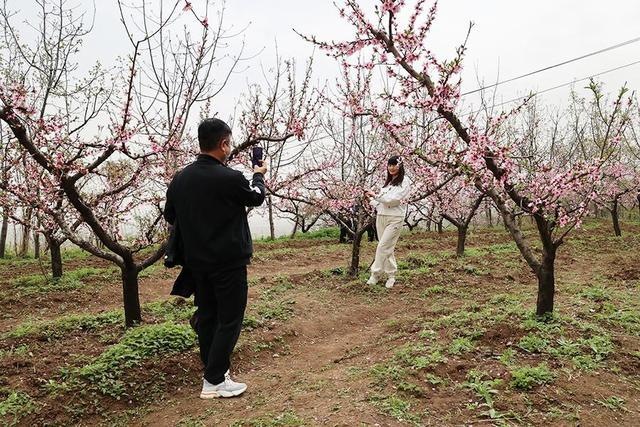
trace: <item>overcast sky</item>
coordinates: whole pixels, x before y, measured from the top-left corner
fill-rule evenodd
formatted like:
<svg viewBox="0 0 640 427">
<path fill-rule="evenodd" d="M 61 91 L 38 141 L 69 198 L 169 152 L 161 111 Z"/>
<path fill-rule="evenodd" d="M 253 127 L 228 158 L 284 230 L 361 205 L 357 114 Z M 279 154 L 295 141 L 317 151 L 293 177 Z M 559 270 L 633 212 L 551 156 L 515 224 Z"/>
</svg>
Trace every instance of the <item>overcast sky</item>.
<svg viewBox="0 0 640 427">
<path fill-rule="evenodd" d="M 636 0 L 519 0 L 440 0 L 437 20 L 429 37 L 430 48 L 440 59 L 451 58 L 465 35 L 470 21 L 476 23 L 470 38 L 463 76 L 463 92 L 478 87 L 477 76 L 489 83 L 494 81 L 498 75 L 503 80 L 620 43 L 640 36 L 640 3 Z M 240 29 L 249 26 L 244 33 L 247 54 L 261 52 L 259 56 L 245 65 L 242 72 L 235 74 L 222 94 L 215 103 L 214 110 L 221 112 L 223 117 L 231 113 L 235 101 L 248 82 L 261 82 L 260 64 L 268 66 L 274 63 L 276 41 L 281 56 L 303 63 L 313 51 L 313 47 L 296 35 L 292 29 L 326 40 L 346 40 L 353 34 L 351 26 L 339 17 L 332 0 L 227 0 L 225 26 Z M 498 92 L 498 102 L 509 100 L 532 91 L 542 90 L 640 60 L 640 42 L 500 86 Z M 89 65 L 99 60 L 106 65 L 113 64 L 117 55 L 128 55 L 130 48 L 122 30 L 115 0 L 95 0 L 96 23 L 82 53 L 83 62 Z M 599 77 L 608 92 L 614 92 L 625 82 L 634 90 L 640 86 L 640 63 Z M 316 80 L 329 81 L 335 78 L 337 69 L 334 61 L 317 51 L 315 72 Z M 566 87 L 541 95 L 547 104 L 560 104 L 566 101 L 570 88 Z M 34 11 L 34 0 L 9 0 L 10 6 L 22 8 L 22 16 L 27 17 Z M 361 0 L 363 10 L 372 12 L 376 0 Z M 69 0 L 71 4 L 92 8 L 91 0 Z M 191 0 L 196 13 L 203 10 L 204 0 Z M 157 5 L 160 0 L 147 0 L 148 5 Z M 141 0 L 129 0 L 130 4 L 141 4 Z M 580 89 L 586 82 L 575 85 Z"/>
<path fill-rule="evenodd" d="M 634 0 L 548 0 L 526 1 L 492 0 L 442 0 L 439 4 L 439 14 L 429 39 L 433 50 L 442 57 L 451 57 L 455 48 L 464 38 L 469 22 L 476 23 L 470 38 L 463 82 L 463 91 L 477 87 L 476 73 L 488 81 L 494 81 L 499 71 L 502 79 L 519 75 L 640 36 L 640 3 Z M 246 38 L 257 46 L 266 41 L 277 39 L 282 52 L 295 57 L 304 57 L 309 51 L 309 46 L 292 32 L 291 27 L 315 35 L 322 39 L 338 39 L 351 34 L 351 27 L 338 17 L 332 1 L 326 0 L 303 1 L 285 0 L 268 1 L 250 0 L 235 0 L 228 5 L 234 20 L 250 19 L 253 23 Z M 499 93 L 508 99 L 531 90 L 544 89 L 636 61 L 640 60 L 640 42 L 518 81 L 501 87 Z M 635 89 L 640 81 L 640 65 L 609 74 L 601 78 L 612 88 L 627 81 Z M 566 89 L 549 94 L 548 98 L 555 100 L 568 94 Z M 373 0 L 360 1 L 365 10 L 372 10 Z"/>
<path fill-rule="evenodd" d="M 475 23 L 469 42 L 463 77 L 463 92 L 478 88 L 478 77 L 488 83 L 513 77 L 635 38 L 640 36 L 640 6 L 636 0 L 548 0 L 526 1 L 490 0 L 440 0 L 437 20 L 429 37 L 430 48 L 442 59 L 452 57 L 456 47 L 464 38 L 469 22 Z M 261 82 L 260 64 L 268 66 L 274 63 L 276 42 L 281 56 L 296 59 L 302 64 L 314 48 L 294 33 L 293 29 L 326 40 L 345 40 L 353 34 L 350 25 L 339 17 L 332 0 L 227 0 L 225 26 L 236 29 L 247 28 L 243 35 L 235 40 L 236 47 L 244 36 L 247 54 L 262 52 L 242 67 L 242 72 L 235 74 L 217 103 L 216 111 L 231 112 L 234 101 L 247 82 Z M 499 99 L 506 101 L 533 91 L 543 90 L 640 60 L 640 42 L 525 78 L 499 87 Z M 106 65 L 113 64 L 116 56 L 129 54 L 130 48 L 122 30 L 115 0 L 96 0 L 96 27 L 87 40 L 82 56 L 87 65 L 99 60 Z M 640 83 L 640 63 L 599 77 L 611 93 L 627 81 L 631 89 L 637 89 Z M 315 73 L 319 81 L 332 81 L 337 69 L 334 61 L 317 51 Z M 567 99 L 570 88 L 566 87 L 543 94 L 545 102 L 558 104 Z M 33 13 L 34 0 L 9 0 L 10 6 L 23 8 L 23 18 Z M 69 0 L 70 4 L 91 9 L 92 0 Z M 373 11 L 373 5 L 380 0 L 360 0 L 364 11 Z M 195 11 L 202 13 L 205 0 L 191 0 Z M 160 0 L 147 0 L 147 4 L 155 7 Z M 127 0 L 132 4 L 141 4 L 142 0 Z M 213 8 L 219 8 L 222 2 L 213 2 Z M 585 86 L 583 81 L 577 87 Z"/>
</svg>

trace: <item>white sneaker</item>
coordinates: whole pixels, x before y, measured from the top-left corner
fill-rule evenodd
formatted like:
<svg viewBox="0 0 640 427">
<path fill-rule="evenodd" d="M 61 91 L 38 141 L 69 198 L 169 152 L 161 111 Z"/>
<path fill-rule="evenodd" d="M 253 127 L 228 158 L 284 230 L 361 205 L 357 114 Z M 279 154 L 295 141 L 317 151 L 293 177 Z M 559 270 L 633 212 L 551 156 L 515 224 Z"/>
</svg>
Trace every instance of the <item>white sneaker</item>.
<svg viewBox="0 0 640 427">
<path fill-rule="evenodd" d="M 376 285 L 378 281 L 377 277 L 376 277 L 372 274 L 366 283 L 368 285 Z"/>
<path fill-rule="evenodd" d="M 386 282 L 385 284 L 385 288 L 389 289 L 393 288 L 393 287 L 395 283 L 395 278 L 393 277 L 389 277 Z"/>
<path fill-rule="evenodd" d="M 220 397 L 227 398 L 238 396 L 245 392 L 247 388 L 247 385 L 243 383 L 234 382 L 231 378 L 228 371 L 225 375 L 225 379 L 222 383 L 215 385 L 211 384 L 205 378 L 203 381 L 203 387 L 200 396 L 203 399 L 210 399 Z"/>
</svg>

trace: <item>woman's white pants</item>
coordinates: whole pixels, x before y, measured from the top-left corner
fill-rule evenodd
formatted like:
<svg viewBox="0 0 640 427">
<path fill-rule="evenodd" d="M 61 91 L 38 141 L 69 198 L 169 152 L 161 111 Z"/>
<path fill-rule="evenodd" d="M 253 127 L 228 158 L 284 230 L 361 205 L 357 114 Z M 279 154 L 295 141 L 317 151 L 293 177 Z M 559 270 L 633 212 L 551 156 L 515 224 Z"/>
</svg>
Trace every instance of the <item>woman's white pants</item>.
<svg viewBox="0 0 640 427">
<path fill-rule="evenodd" d="M 376 251 L 375 260 L 371 268 L 371 275 L 379 279 L 384 271 L 390 277 L 394 277 L 397 270 L 397 265 L 394 254 L 395 246 L 399 238 L 402 228 L 404 217 L 400 216 L 377 215 L 376 220 L 376 224 L 379 241 Z"/>
</svg>

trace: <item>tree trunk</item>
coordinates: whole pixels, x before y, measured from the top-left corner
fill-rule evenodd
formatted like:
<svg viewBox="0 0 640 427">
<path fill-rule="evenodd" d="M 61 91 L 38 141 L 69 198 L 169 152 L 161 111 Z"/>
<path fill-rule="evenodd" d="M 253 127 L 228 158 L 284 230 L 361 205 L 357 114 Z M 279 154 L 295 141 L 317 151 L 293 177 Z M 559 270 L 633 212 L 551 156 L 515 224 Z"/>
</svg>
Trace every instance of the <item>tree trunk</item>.
<svg viewBox="0 0 640 427">
<path fill-rule="evenodd" d="M 27 225 L 22 225 L 22 229 L 19 247 L 17 252 L 17 256 L 21 258 L 27 257 L 29 249 L 30 233 L 30 227 L 26 226 Z"/>
<path fill-rule="evenodd" d="M 35 231 L 34 232 L 34 255 L 35 259 L 40 259 L 40 253 L 41 249 L 40 244 L 40 236 L 39 232 Z"/>
<path fill-rule="evenodd" d="M 351 262 L 349 268 L 349 276 L 357 276 L 359 271 L 360 255 L 360 249 L 362 238 L 364 234 L 364 229 L 360 230 L 356 230 L 353 237 L 352 247 Z"/>
<path fill-rule="evenodd" d="M 491 205 L 487 203 L 487 207 L 486 211 L 488 223 L 489 227 L 493 227 L 492 212 Z"/>
<path fill-rule="evenodd" d="M 14 223 L 13 226 L 13 232 L 14 238 L 13 240 L 14 254 L 18 255 L 18 243 L 17 224 Z"/>
<path fill-rule="evenodd" d="M 24 213 L 23 221 L 21 238 L 19 250 L 17 255 L 20 257 L 25 257 L 28 255 L 30 238 L 31 230 L 30 223 L 32 215 L 32 209 L 27 209 Z"/>
<path fill-rule="evenodd" d="M 294 226 L 290 235 L 290 238 L 294 238 L 297 231 L 299 222 L 297 218 L 296 219 L 294 222 Z"/>
<path fill-rule="evenodd" d="M 6 245 L 8 233 L 9 217 L 7 210 L 3 209 L 2 223 L 0 231 L 0 258 L 5 258 L 6 254 Z"/>
<path fill-rule="evenodd" d="M 463 256 L 464 254 L 466 240 L 468 229 L 466 226 L 458 226 L 457 228 L 458 234 L 456 256 L 459 257 Z"/>
<path fill-rule="evenodd" d="M 48 241 L 51 257 L 51 266 L 53 278 L 58 278 L 62 277 L 63 273 L 63 267 L 61 253 L 61 242 L 55 239 L 47 239 Z"/>
<path fill-rule="evenodd" d="M 270 236 L 271 240 L 275 240 L 275 228 L 274 221 L 273 208 L 273 204 L 271 195 L 269 195 L 267 199 L 268 211 L 268 215 L 270 230 Z"/>
<path fill-rule="evenodd" d="M 437 230 L 439 234 L 443 233 L 443 221 L 441 218 L 437 223 Z"/>
<path fill-rule="evenodd" d="M 553 312 L 554 306 L 555 282 L 554 268 L 555 260 L 555 249 L 545 249 L 543 252 L 542 262 L 536 274 L 538 281 L 538 290 L 536 315 L 541 316 Z"/>
<path fill-rule="evenodd" d="M 619 205 L 618 200 L 619 199 L 615 198 L 612 206 L 611 213 L 613 224 L 614 232 L 616 236 L 620 237 L 621 235 L 621 231 L 619 221 Z"/>
<path fill-rule="evenodd" d="M 138 271 L 134 264 L 128 263 L 123 267 L 121 267 L 123 292 L 125 323 L 126 327 L 131 327 L 141 323 L 141 312 L 138 288 Z"/>
</svg>

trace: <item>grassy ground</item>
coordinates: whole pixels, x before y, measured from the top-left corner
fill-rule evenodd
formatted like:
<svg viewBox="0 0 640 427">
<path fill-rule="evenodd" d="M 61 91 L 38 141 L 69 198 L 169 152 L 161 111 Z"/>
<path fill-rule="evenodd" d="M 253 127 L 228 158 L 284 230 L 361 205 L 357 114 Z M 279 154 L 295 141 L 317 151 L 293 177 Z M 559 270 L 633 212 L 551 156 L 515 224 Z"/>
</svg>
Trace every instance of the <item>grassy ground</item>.
<svg viewBox="0 0 640 427">
<path fill-rule="evenodd" d="M 640 226 L 625 222 L 623 238 L 613 238 L 607 222 L 591 222 L 561 248 L 557 268 L 556 312 L 547 319 L 534 318 L 536 282 L 502 228 L 476 230 L 469 237 L 466 257 L 456 259 L 454 232 L 403 234 L 397 250 L 400 269 L 397 286 L 391 290 L 365 286 L 366 272 L 354 279 L 344 274 L 350 247 L 338 244 L 334 232 L 324 232 L 312 237 L 255 242 L 256 256 L 250 270 L 250 301 L 241 338 L 234 355 L 233 372 L 250 386 L 246 394 L 237 399 L 209 401 L 198 400 L 201 372 L 194 335 L 186 323 L 193 309 L 190 301 L 166 297 L 177 271 L 154 267 L 141 277 L 144 324 L 131 330 L 124 330 L 117 273 L 106 263 L 78 254 L 65 258 L 66 276 L 56 282 L 42 275 L 39 265 L 11 259 L 0 264 L 0 422 L 10 425 L 223 425 L 246 426 L 334 425 L 466 425 L 478 423 L 500 425 L 639 425 L 640 417 Z M 371 259 L 376 244 L 364 243 L 363 265 Z"/>
</svg>

